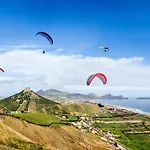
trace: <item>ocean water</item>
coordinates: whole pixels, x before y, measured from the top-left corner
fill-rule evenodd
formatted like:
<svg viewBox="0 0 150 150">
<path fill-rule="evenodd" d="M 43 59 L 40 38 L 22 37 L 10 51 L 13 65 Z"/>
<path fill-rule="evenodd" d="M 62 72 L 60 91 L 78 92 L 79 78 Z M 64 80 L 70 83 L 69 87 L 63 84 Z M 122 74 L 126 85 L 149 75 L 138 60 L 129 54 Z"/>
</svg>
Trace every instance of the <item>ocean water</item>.
<svg viewBox="0 0 150 150">
<path fill-rule="evenodd" d="M 132 99 L 122 100 L 112 100 L 108 99 L 102 100 L 97 100 L 96 103 L 106 104 L 114 106 L 118 106 L 123 108 L 127 108 L 140 113 L 150 113 L 150 99 L 138 99 L 130 98 Z"/>
</svg>

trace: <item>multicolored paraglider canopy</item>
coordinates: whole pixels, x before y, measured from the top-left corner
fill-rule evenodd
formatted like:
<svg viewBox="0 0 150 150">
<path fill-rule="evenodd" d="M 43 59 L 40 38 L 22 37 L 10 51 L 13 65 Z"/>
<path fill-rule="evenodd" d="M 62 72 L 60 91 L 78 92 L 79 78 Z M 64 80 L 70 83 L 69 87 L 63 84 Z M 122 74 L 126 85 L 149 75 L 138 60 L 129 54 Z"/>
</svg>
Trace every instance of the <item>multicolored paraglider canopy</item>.
<svg viewBox="0 0 150 150">
<path fill-rule="evenodd" d="M 107 83 L 107 79 L 105 75 L 101 73 L 95 73 L 97 74 L 90 75 L 87 80 L 87 85 L 90 85 L 94 78 L 97 77 L 104 83 L 102 84 L 106 84 Z"/>
</svg>

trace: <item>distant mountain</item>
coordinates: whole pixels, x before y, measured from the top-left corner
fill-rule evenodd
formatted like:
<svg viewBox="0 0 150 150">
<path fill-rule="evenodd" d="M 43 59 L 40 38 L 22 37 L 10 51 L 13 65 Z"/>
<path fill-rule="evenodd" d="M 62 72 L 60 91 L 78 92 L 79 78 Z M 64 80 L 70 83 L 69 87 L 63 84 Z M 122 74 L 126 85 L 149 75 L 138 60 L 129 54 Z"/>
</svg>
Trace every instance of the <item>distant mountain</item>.
<svg viewBox="0 0 150 150">
<path fill-rule="evenodd" d="M 127 98 L 126 98 L 120 95 L 118 96 L 114 96 L 110 94 L 108 94 L 101 96 L 100 97 L 93 93 L 85 94 L 75 93 L 63 92 L 55 89 L 51 89 L 44 91 L 42 89 L 36 92 L 38 93 L 38 94 L 42 96 L 44 96 L 48 98 L 55 98 L 61 100 L 59 99 L 64 100 L 64 99 L 68 100 L 66 99 L 71 100 L 69 99 L 74 100 L 86 100 L 84 101 L 89 100 L 104 99 L 129 99 Z"/>
<path fill-rule="evenodd" d="M 135 98 L 138 99 L 150 99 L 150 97 L 137 97 L 139 98 Z"/>
<path fill-rule="evenodd" d="M 61 111 L 61 109 L 59 107 L 60 104 L 45 98 L 41 96 L 33 91 L 28 87 L 29 88 L 27 88 L 16 94 L 9 97 L 5 98 L 1 100 L 0 101 L 0 106 L 3 108 L 7 109 L 9 111 L 18 111 L 35 112 L 54 113 L 56 112 L 57 113 Z"/>
<path fill-rule="evenodd" d="M 5 97 L 0 96 L 0 99 L 3 99 Z"/>
<path fill-rule="evenodd" d="M 100 98 L 96 95 L 91 93 L 86 95 L 86 94 L 72 93 L 71 93 L 67 95 L 68 98 L 73 99 L 98 99 Z"/>
<path fill-rule="evenodd" d="M 115 96 L 114 96 L 110 94 L 107 94 L 102 96 L 99 98 L 104 99 L 128 99 L 128 98 L 121 96 L 123 95 Z"/>
<path fill-rule="evenodd" d="M 61 97 L 66 96 L 70 93 L 67 92 L 63 92 L 55 89 L 49 89 L 45 91 L 41 89 L 42 90 L 37 91 L 36 93 L 43 96 L 54 97 Z"/>
<path fill-rule="evenodd" d="M 52 99 L 67 100 L 89 100 L 94 99 L 98 99 L 100 98 L 96 95 L 92 93 L 85 95 L 87 94 L 73 93 L 65 92 L 54 89 L 51 89 L 44 91 L 42 89 L 36 92 L 37 93 L 42 96 Z"/>
</svg>

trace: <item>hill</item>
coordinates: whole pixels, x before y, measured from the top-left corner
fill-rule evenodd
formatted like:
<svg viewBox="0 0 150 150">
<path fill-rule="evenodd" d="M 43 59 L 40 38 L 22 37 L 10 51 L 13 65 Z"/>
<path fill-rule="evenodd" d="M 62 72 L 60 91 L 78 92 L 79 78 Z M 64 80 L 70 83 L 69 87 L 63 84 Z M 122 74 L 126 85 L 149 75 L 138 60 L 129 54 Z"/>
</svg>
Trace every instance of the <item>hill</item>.
<svg viewBox="0 0 150 150">
<path fill-rule="evenodd" d="M 60 91 L 56 90 L 48 90 L 49 94 L 51 94 L 51 96 L 53 96 L 48 99 L 36 93 L 29 88 L 26 88 L 20 92 L 9 97 L 5 98 L 0 101 L 0 111 L 1 113 L 5 113 L 25 112 L 30 112 L 36 113 L 34 112 L 44 113 L 59 114 L 59 115 L 63 114 L 74 113 L 74 112 L 79 113 L 84 113 L 89 114 L 98 113 L 100 110 L 97 104 L 93 104 L 88 102 L 88 101 L 82 100 L 83 95 L 82 94 L 74 93 L 72 94 L 65 92 L 64 93 Z M 71 97 L 80 101 L 80 104 L 76 103 L 66 104 L 67 103 L 62 103 L 62 104 L 55 102 L 56 101 L 59 101 L 58 95 L 61 96 L 67 95 L 67 97 Z M 95 94 L 94 94 L 91 93 L 83 97 L 88 97 L 90 101 L 91 96 L 92 97 L 96 97 Z M 72 101 L 68 98 L 64 98 L 65 101 L 67 99 L 68 103 Z M 39 93 L 43 93 L 43 91 L 41 89 Z M 54 101 L 53 100 L 49 100 L 54 98 L 53 97 L 55 97 Z"/>
<path fill-rule="evenodd" d="M 63 111 L 63 112 L 72 113 L 85 114 L 92 115 L 90 114 L 100 113 L 101 111 L 101 110 L 98 106 L 97 104 L 90 103 L 86 103 L 78 104 L 74 103 L 72 104 L 62 104 L 61 107 Z"/>
<path fill-rule="evenodd" d="M 66 92 L 64 92 L 54 89 L 49 89 L 45 91 L 41 89 L 42 90 L 40 90 L 35 93 L 39 94 L 43 96 L 49 96 L 51 97 L 56 96 L 54 97 L 59 96 L 66 96 L 70 93 Z"/>
<path fill-rule="evenodd" d="M 99 98 L 104 99 L 128 99 L 128 98 L 121 96 L 123 95 L 115 96 L 114 96 L 110 94 L 107 94 L 102 96 Z"/>
<path fill-rule="evenodd" d="M 137 97 L 139 98 L 135 98 L 138 99 L 150 99 L 150 97 Z"/>
<path fill-rule="evenodd" d="M 97 96 L 96 94 L 92 93 L 87 94 L 73 93 L 65 92 L 54 89 L 50 89 L 45 91 L 41 89 L 42 90 L 37 91 L 38 94 L 45 97 L 54 99 L 54 100 L 56 99 L 60 101 L 65 100 L 63 101 L 71 100 L 82 101 L 80 100 L 85 101 L 93 100 L 102 99 L 129 99 L 127 98 L 126 98 L 120 95 L 118 96 L 114 96 L 110 94 L 108 94 L 101 96 Z"/>
<path fill-rule="evenodd" d="M 0 134 L 1 132 L 0 139 L 0 149 L 7 150 L 19 149 L 26 150 L 78 150 L 107 150 L 109 149 L 114 150 L 114 148 L 110 146 L 106 143 L 100 140 L 99 136 L 89 133 L 83 132 L 77 129 L 72 126 L 62 126 L 53 128 L 47 127 L 43 127 L 22 121 L 18 119 L 8 116 L 1 116 L 0 114 Z"/>
<path fill-rule="evenodd" d="M 1 107 L 5 108 L 9 112 L 15 111 L 26 112 L 36 112 L 53 113 L 57 113 L 61 111 L 59 107 L 60 104 L 45 98 L 39 95 L 33 91 L 28 87 L 29 88 L 27 88 L 16 94 L 9 97 L 5 98 L 1 100 L 0 99 L 0 103 Z"/>
<path fill-rule="evenodd" d="M 0 113 L 6 113 L 8 110 L 6 108 L 1 105 L 0 106 Z"/>
</svg>

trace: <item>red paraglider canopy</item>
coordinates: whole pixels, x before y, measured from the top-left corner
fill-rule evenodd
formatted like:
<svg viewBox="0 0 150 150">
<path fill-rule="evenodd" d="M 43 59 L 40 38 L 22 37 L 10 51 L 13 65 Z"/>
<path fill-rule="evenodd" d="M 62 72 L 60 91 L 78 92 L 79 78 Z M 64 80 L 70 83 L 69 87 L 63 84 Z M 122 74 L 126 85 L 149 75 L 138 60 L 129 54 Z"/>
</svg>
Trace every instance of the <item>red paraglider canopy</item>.
<svg viewBox="0 0 150 150">
<path fill-rule="evenodd" d="M 1 67 L 0 70 L 4 72 L 4 71 Z"/>
<path fill-rule="evenodd" d="M 95 74 L 94 74 L 90 76 L 89 77 L 87 80 L 87 85 L 90 85 L 94 78 L 97 77 L 100 79 L 102 79 L 100 80 L 104 83 L 102 84 L 106 84 L 107 83 L 107 79 L 105 75 L 102 73 L 97 73 Z"/>
</svg>

